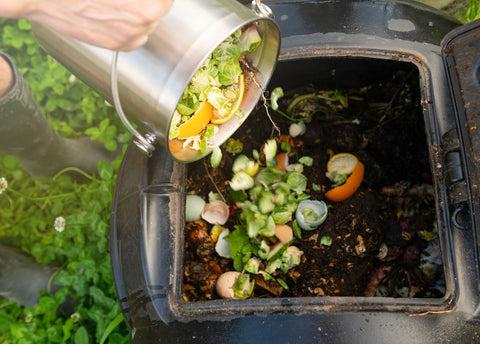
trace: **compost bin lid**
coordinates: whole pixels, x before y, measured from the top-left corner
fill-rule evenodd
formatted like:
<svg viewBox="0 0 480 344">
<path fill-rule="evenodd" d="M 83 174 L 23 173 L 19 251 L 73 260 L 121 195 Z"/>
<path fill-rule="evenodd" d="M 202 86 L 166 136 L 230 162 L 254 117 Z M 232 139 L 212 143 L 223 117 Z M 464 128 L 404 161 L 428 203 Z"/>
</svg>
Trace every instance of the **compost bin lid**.
<svg viewBox="0 0 480 344">
<path fill-rule="evenodd" d="M 455 139 L 459 150 L 463 149 L 465 156 L 463 157 L 465 172 L 464 180 L 466 193 L 463 201 L 468 202 L 468 193 L 470 197 L 471 215 L 478 214 L 480 210 L 479 200 L 480 196 L 480 189 L 476 186 L 480 184 L 480 84 L 480 19 L 468 24 L 455 29 L 447 34 L 441 42 L 443 59 L 458 128 Z M 477 243 L 480 239 L 480 233 L 477 234 Z M 474 223 L 472 228 L 476 228 Z"/>
<path fill-rule="evenodd" d="M 455 104 L 455 110 L 471 127 L 479 121 L 478 115 L 480 115 L 480 20 L 478 20 L 455 29 L 446 35 L 441 44 L 443 49 L 442 53 L 453 99 Z M 480 152 L 480 142 L 476 142 L 477 146 L 476 153 Z"/>
</svg>

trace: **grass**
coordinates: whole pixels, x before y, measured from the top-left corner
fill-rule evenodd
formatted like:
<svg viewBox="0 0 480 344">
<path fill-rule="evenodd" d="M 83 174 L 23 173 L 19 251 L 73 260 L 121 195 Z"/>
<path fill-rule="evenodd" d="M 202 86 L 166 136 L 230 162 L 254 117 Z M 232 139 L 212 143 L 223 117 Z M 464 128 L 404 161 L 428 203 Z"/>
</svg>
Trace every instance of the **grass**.
<svg viewBox="0 0 480 344">
<path fill-rule="evenodd" d="M 466 23 L 471 22 L 475 20 L 480 19 L 480 7 L 479 0 L 466 0 L 467 4 L 467 8 L 466 12 L 464 16 L 465 20 Z"/>
</svg>

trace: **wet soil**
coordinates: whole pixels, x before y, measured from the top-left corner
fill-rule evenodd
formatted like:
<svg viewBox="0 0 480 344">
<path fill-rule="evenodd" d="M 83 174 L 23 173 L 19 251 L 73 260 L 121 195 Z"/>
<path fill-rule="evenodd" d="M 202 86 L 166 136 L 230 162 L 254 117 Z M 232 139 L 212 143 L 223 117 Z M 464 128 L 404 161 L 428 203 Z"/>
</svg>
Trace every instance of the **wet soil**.
<svg viewBox="0 0 480 344">
<path fill-rule="evenodd" d="M 347 152 L 356 155 L 365 166 L 365 175 L 361 186 L 353 196 L 340 203 L 328 203 L 329 209 L 327 220 L 315 231 L 302 231 L 302 237 L 293 243 L 304 252 L 302 263 L 283 277 L 290 288 L 263 288 L 257 284 L 252 297 L 365 296 L 415 297 L 443 297 L 441 259 L 435 229 L 435 207 L 424 122 L 420 104 L 418 72 L 409 69 L 397 71 L 386 79 L 359 89 L 342 90 L 349 102 L 348 108 L 329 102 L 304 104 L 306 108 L 318 107 L 324 110 L 313 115 L 305 134 L 291 141 L 296 156 L 311 156 L 314 161 L 313 167 L 306 167 L 303 173 L 308 177 L 309 185 L 307 191 L 312 199 L 325 200 L 324 194 L 332 185 L 325 175 L 329 153 Z M 215 299 L 219 298 L 214 289 L 216 278 L 223 272 L 233 270 L 232 260 L 220 258 L 213 250 L 201 250 L 198 245 L 196 230 L 202 226 L 208 231 L 211 226 L 201 222 L 185 224 L 185 239 L 183 295 L 185 299 L 191 301 Z M 232 177 L 231 165 L 236 156 L 223 150 L 224 156 L 219 168 L 211 169 L 208 158 L 189 165 L 187 191 L 208 200 L 208 193 L 219 191 L 225 196 L 229 193 L 226 181 Z M 261 145 L 271 137 L 280 137 L 260 104 L 233 137 L 243 142 L 243 153 L 251 157 L 253 149 L 260 150 Z M 286 96 L 281 100 L 280 107 L 284 108 L 295 96 L 318 91 L 307 84 L 304 89 L 286 90 Z M 283 135 L 288 134 L 289 120 L 270 110 L 271 117 Z M 333 238 L 330 247 L 319 242 L 324 235 Z M 321 187 L 317 190 L 311 187 L 312 182 Z M 233 226 L 233 216 L 227 226 Z"/>
</svg>

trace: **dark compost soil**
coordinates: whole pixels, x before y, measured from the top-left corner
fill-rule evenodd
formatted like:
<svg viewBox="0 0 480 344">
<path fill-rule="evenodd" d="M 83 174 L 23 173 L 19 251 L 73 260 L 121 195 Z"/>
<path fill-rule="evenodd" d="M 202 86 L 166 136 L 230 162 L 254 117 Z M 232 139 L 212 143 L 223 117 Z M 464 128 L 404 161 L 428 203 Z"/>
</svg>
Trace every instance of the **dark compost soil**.
<svg viewBox="0 0 480 344">
<path fill-rule="evenodd" d="M 353 196 L 341 203 L 329 203 L 329 214 L 325 222 L 315 231 L 302 231 L 302 239 L 296 239 L 294 245 L 305 251 L 302 263 L 283 277 L 290 289 L 275 288 L 269 291 L 257 285 L 252 297 L 365 296 L 417 297 L 442 297 L 444 292 L 440 251 L 435 232 L 435 209 L 424 123 L 420 102 L 418 72 L 413 69 L 398 71 L 385 80 L 359 89 L 342 90 L 349 100 L 348 108 L 326 104 L 305 104 L 306 107 L 320 107 L 324 110 L 313 115 L 305 134 L 293 140 L 294 149 L 298 156 L 311 156 L 314 160 L 314 165 L 303 170 L 309 181 L 308 192 L 312 199 L 325 200 L 324 193 L 332 185 L 325 175 L 329 153 L 349 152 L 357 156 L 365 166 L 365 175 L 361 186 Z M 215 291 L 215 280 L 222 272 L 234 270 L 231 260 L 218 257 L 214 250 L 199 250 L 192 229 L 204 226 L 208 231 L 210 226 L 203 223 L 188 223 L 185 228 L 184 274 L 183 289 L 184 298 L 189 301 L 206 300 L 219 298 Z M 207 200 L 209 192 L 219 190 L 224 195 L 228 195 L 227 182 L 232 176 L 231 165 L 236 156 L 223 150 L 223 159 L 219 168 L 212 169 L 208 158 L 189 165 L 187 192 L 197 194 Z M 268 138 L 279 137 L 261 104 L 233 136 L 244 144 L 243 153 L 251 157 L 253 148 L 258 150 Z M 281 109 L 294 97 L 317 90 L 307 85 L 304 89 L 286 90 L 286 95 L 281 101 Z M 271 118 L 280 128 L 282 134 L 288 134 L 289 120 L 271 110 Z M 324 235 L 333 238 L 331 246 L 323 245 L 319 242 Z M 310 183 L 318 184 L 321 188 L 315 192 Z"/>
</svg>

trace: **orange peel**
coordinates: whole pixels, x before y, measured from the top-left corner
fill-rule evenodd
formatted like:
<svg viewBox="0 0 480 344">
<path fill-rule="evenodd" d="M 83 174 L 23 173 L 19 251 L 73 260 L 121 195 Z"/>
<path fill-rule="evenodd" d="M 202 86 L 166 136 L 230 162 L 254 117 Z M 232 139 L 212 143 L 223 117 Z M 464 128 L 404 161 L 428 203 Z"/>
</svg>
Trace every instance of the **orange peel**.
<svg viewBox="0 0 480 344">
<path fill-rule="evenodd" d="M 179 133 L 177 138 L 182 139 L 198 135 L 203 131 L 210 122 L 213 116 L 213 107 L 207 100 L 201 104 L 199 108 L 192 116 L 188 121 L 179 126 Z"/>
<path fill-rule="evenodd" d="M 245 91 L 245 90 L 244 73 L 240 74 L 239 80 L 235 86 L 239 89 L 240 94 L 233 107 L 232 106 L 232 110 L 227 116 L 221 117 L 218 116 L 215 110 L 213 112 L 213 116 L 211 120 L 212 125 L 213 124 L 221 124 L 226 122 L 232 118 L 238 110 L 242 102 Z"/>
<path fill-rule="evenodd" d="M 330 158 L 327 164 L 327 172 L 335 172 L 339 174 L 351 174 L 354 170 L 358 162 L 358 158 L 352 154 L 348 153 L 340 153 L 335 155 Z"/>
<path fill-rule="evenodd" d="M 330 201 L 335 202 L 340 202 L 345 200 L 352 196 L 357 190 L 361 184 L 364 175 L 364 171 L 365 167 L 360 161 L 358 161 L 351 175 L 346 179 L 345 183 L 330 190 L 325 193 L 325 197 Z"/>
</svg>

